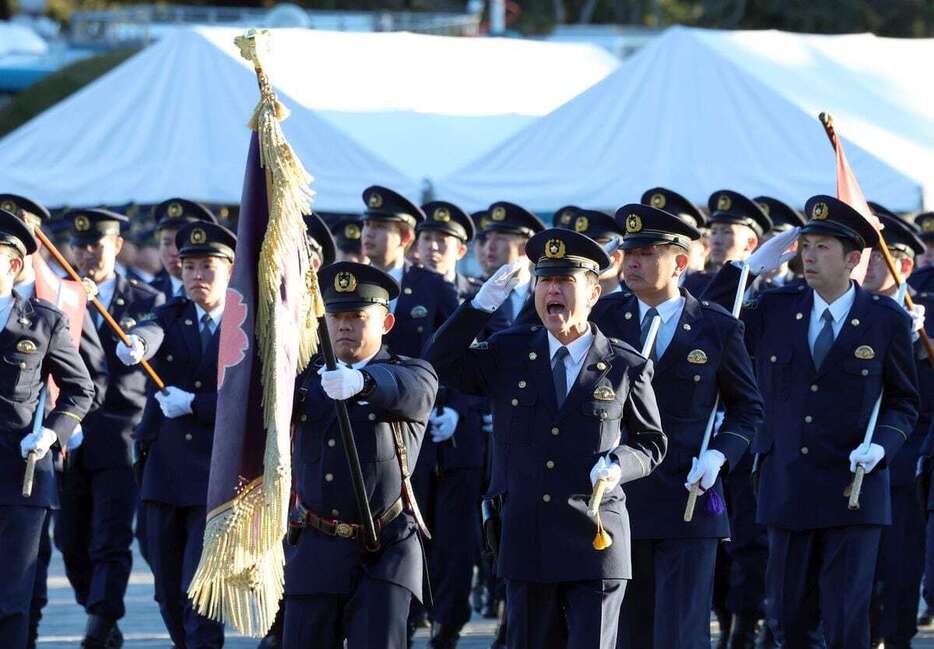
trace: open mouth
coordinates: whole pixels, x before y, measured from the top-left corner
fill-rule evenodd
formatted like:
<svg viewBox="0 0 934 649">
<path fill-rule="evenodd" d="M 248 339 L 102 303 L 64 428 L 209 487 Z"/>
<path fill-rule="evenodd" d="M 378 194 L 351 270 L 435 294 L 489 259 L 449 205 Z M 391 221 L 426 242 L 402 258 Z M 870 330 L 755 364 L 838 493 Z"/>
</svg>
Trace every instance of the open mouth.
<svg viewBox="0 0 934 649">
<path fill-rule="evenodd" d="M 564 304 L 559 302 L 551 301 L 546 304 L 546 313 L 550 316 L 556 317 L 562 315 L 566 314 L 566 308 Z"/>
</svg>

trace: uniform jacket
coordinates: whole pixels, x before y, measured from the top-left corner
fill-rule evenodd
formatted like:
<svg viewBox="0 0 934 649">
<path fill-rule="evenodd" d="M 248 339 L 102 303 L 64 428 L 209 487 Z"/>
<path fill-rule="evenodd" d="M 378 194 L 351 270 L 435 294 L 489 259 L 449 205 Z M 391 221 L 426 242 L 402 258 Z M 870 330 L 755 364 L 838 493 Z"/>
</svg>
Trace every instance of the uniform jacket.
<svg viewBox="0 0 934 649">
<path fill-rule="evenodd" d="M 593 325 L 595 338 L 578 377 L 559 410 L 554 390 L 546 330 L 540 325 L 516 326 L 471 347 L 471 342 L 491 316 L 464 303 L 436 335 L 425 354 L 445 384 L 471 394 L 490 396 L 493 407 L 493 462 L 489 496 L 503 496 L 502 533 L 496 573 L 504 578 L 542 582 L 631 577 L 629 525 L 625 494 L 620 486 L 606 495 L 601 508 L 603 523 L 615 542 L 607 551 L 595 551 L 592 546 L 595 528 L 586 511 L 592 488 L 589 473 L 600 456 L 607 454 L 621 465 L 622 485 L 647 476 L 662 461 L 667 445 L 651 385 L 652 365 L 628 345 L 606 337 Z"/>
<path fill-rule="evenodd" d="M 154 278 L 149 285 L 153 288 L 162 293 L 166 301 L 170 301 L 174 297 L 172 285 L 168 271 L 163 268 Z"/>
<path fill-rule="evenodd" d="M 908 280 L 909 285 L 918 292 L 934 292 L 934 266 L 930 266 L 915 271 Z"/>
<path fill-rule="evenodd" d="M 724 538 L 730 535 L 729 520 L 726 513 L 711 513 L 704 508 L 702 499 L 690 524 L 682 520 L 687 497 L 684 482 L 701 445 L 709 415 L 719 393 L 725 416 L 718 433 L 712 437 L 709 448 L 721 451 L 728 460 L 721 472 L 736 466 L 746 451 L 762 418 L 763 406 L 753 373 L 752 364 L 744 344 L 744 325 L 719 305 L 698 301 L 682 288 L 685 303 L 673 339 L 655 364 L 652 385 L 661 408 L 662 423 L 669 445 L 665 460 L 649 477 L 626 485 L 633 538 L 648 539 L 689 537 L 698 538 Z M 598 301 L 591 318 L 606 335 L 617 338 L 635 347 L 640 346 L 641 326 L 638 298 L 630 292 L 614 294 Z M 723 499 L 722 479 L 713 487 Z"/>
<path fill-rule="evenodd" d="M 395 450 L 391 421 L 401 425 L 411 467 L 417 459 L 437 387 L 436 373 L 426 362 L 390 354 L 384 348 L 363 368 L 374 380 L 375 386 L 368 397 L 346 401 L 372 513 L 377 516 L 401 496 L 401 476 Z M 286 595 L 306 595 L 320 593 L 346 594 L 351 592 L 358 571 L 362 568 L 369 576 L 404 586 L 420 599 L 423 580 L 423 557 L 413 518 L 405 512 L 380 533 L 381 551 L 368 553 L 360 541 L 327 536 L 307 527 L 296 546 L 287 548 Z M 359 522 L 351 482 L 334 403 L 322 390 L 318 371 L 322 363 L 320 358 L 298 378 L 296 404 L 297 423 L 293 444 L 293 488 L 298 499 L 306 508 L 321 516 L 351 523 Z"/>
<path fill-rule="evenodd" d="M 83 423 L 85 438 L 74 459 L 83 467 L 92 470 L 125 466 L 130 467 L 134 461 L 133 428 L 139 422 L 146 400 L 149 379 L 140 366 L 125 366 L 116 356 L 117 336 L 102 319 L 97 332 L 106 357 L 109 379 L 104 406 L 89 414 Z M 151 318 L 155 309 L 165 302 L 163 295 L 151 287 L 136 280 L 117 275 L 115 289 L 108 310 L 124 331 L 130 330 L 139 322 Z"/>
<path fill-rule="evenodd" d="M 146 356 L 166 384 L 194 394 L 191 414 L 169 419 L 165 418 L 151 390 L 142 419 L 135 433 L 138 443 L 149 451 L 144 473 L 141 495 L 142 499 L 180 506 L 205 506 L 213 440 L 217 395 L 217 370 L 219 327 L 215 330 L 213 338 L 203 354 L 201 350 L 198 318 L 194 303 L 187 298 L 179 297 L 156 309 L 153 318 L 134 327 L 132 332 L 143 340 Z"/>
<path fill-rule="evenodd" d="M 54 378 L 60 390 L 54 409 L 45 416 L 44 426 L 55 431 L 62 443 L 68 439 L 91 405 L 94 394 L 94 388 L 87 370 L 72 342 L 65 315 L 49 303 L 38 299 L 23 300 L 14 290 L 14 300 L 7 323 L 0 331 L 0 459 L 0 505 L 15 506 L 57 507 L 58 499 L 50 452 L 37 464 L 32 495 L 28 499 L 21 496 L 25 464 L 20 451 L 20 442 L 31 430 L 41 387 L 50 376 Z"/>
<path fill-rule="evenodd" d="M 384 343 L 392 353 L 412 357 L 419 357 L 424 347 L 434 332 L 453 312 L 459 303 L 457 292 L 453 284 L 445 280 L 444 276 L 419 266 L 406 265 L 401 282 L 401 292 L 395 304 L 394 313 L 396 321 L 394 327 L 384 338 Z"/>
</svg>

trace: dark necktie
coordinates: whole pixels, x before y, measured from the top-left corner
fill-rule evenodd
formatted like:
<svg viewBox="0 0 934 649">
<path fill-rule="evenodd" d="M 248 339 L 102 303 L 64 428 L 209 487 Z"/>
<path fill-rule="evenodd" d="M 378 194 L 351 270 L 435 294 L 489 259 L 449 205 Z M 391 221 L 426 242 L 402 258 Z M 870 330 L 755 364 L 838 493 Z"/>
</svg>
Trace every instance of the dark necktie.
<svg viewBox="0 0 934 649">
<path fill-rule="evenodd" d="M 205 313 L 201 318 L 200 340 L 202 353 L 206 351 L 213 337 L 213 321 L 209 313 Z"/>
<path fill-rule="evenodd" d="M 560 408 L 566 398 L 568 390 L 567 385 L 567 377 L 565 359 L 569 354 L 568 349 L 562 345 L 555 353 L 552 367 L 553 373 L 553 377 L 558 407 Z"/>
<path fill-rule="evenodd" d="M 659 315 L 657 309 L 653 307 L 646 311 L 641 324 L 640 343 L 640 352 L 644 347 L 652 322 L 655 316 Z M 656 345 L 653 344 L 649 358 L 654 362 L 656 359 Z"/>
<path fill-rule="evenodd" d="M 815 341 L 812 355 L 815 367 L 819 370 L 829 351 L 834 341 L 833 326 L 833 316 L 827 307 L 820 318 L 825 322 Z"/>
</svg>

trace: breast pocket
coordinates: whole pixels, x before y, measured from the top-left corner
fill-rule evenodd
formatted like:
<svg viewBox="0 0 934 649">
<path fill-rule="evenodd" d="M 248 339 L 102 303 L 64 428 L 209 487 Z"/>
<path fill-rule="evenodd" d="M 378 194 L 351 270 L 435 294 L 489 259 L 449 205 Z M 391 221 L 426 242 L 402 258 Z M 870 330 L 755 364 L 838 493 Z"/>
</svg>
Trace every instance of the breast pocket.
<svg viewBox="0 0 934 649">
<path fill-rule="evenodd" d="M 532 444 L 532 430 L 536 414 L 536 407 L 538 403 L 536 391 L 530 385 L 514 389 L 497 399 L 495 403 L 494 426 L 494 437 L 496 442 L 508 446 L 528 446 Z"/>
<path fill-rule="evenodd" d="M 582 402 L 581 411 L 583 415 L 583 430 L 576 431 L 575 439 L 587 440 L 586 446 L 582 445 L 581 450 L 591 454 L 605 452 L 615 446 L 617 437 L 621 437 L 621 420 L 623 413 L 623 403 L 615 398 L 611 400 L 589 400 Z"/>
<path fill-rule="evenodd" d="M 698 410 L 707 411 L 712 407 L 718 391 L 715 363 L 699 364 L 692 364 L 684 361 L 675 370 L 678 386 L 678 398 L 666 406 L 686 417 L 696 414 Z"/>
<path fill-rule="evenodd" d="M 38 388 L 40 378 L 42 358 L 39 353 L 14 353 L 8 352 L 3 355 L 3 370 L 0 382 L 4 394 L 11 395 L 13 400 L 24 401 L 31 397 Z"/>
<path fill-rule="evenodd" d="M 865 360 L 853 358 L 845 360 L 841 366 L 844 385 L 845 389 L 844 393 L 849 395 L 850 399 L 861 399 L 861 402 L 851 402 L 850 412 L 859 413 L 864 409 L 868 418 L 868 410 L 878 397 L 881 392 L 882 384 L 882 365 L 880 360 Z"/>
<path fill-rule="evenodd" d="M 767 407 L 776 405 L 781 406 L 781 402 L 789 398 L 792 378 L 792 350 L 788 347 L 765 351 L 759 364 L 760 372 L 759 378 L 763 396 L 766 400 Z"/>
<path fill-rule="evenodd" d="M 395 448 L 391 426 L 371 404 L 354 404 L 348 409 L 355 442 L 361 462 L 368 463 L 382 462 L 395 458 Z"/>
</svg>

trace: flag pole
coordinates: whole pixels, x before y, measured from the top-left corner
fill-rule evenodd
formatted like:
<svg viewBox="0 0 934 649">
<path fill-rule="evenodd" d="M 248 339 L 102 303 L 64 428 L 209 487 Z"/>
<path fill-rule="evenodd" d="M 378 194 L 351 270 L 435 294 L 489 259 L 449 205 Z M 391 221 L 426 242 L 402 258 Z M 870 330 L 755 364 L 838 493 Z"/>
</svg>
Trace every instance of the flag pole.
<svg viewBox="0 0 934 649">
<path fill-rule="evenodd" d="M 882 256 L 891 275 L 895 280 L 897 284 L 901 284 L 903 279 L 899 277 L 894 260 L 885 241 L 883 233 L 878 230 L 879 243 L 878 247 Z M 836 152 L 839 140 L 833 125 L 832 117 L 829 113 L 821 112 L 818 117 L 832 146 Z M 926 350 L 929 362 L 934 368 L 934 346 L 923 327 L 919 331 L 920 338 Z M 904 297 L 904 303 L 910 311 L 914 309 L 914 302 L 906 291 Z"/>
</svg>

